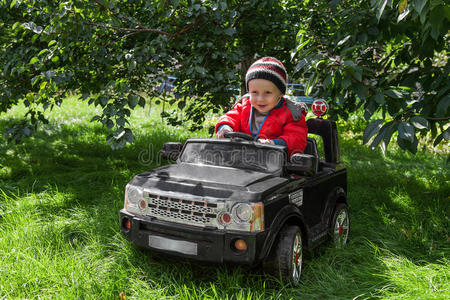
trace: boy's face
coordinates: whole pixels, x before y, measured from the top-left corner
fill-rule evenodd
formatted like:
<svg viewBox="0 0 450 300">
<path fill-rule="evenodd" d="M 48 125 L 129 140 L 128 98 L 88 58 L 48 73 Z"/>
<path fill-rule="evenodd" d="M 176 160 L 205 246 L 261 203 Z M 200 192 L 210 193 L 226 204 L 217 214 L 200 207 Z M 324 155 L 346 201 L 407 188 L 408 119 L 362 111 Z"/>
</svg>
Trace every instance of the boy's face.
<svg viewBox="0 0 450 300">
<path fill-rule="evenodd" d="M 268 80 L 262 79 L 254 79 L 248 82 L 250 96 L 250 100 L 251 104 L 259 113 L 266 114 L 276 106 L 279 102 L 281 98 L 282 94 L 275 84 Z"/>
</svg>

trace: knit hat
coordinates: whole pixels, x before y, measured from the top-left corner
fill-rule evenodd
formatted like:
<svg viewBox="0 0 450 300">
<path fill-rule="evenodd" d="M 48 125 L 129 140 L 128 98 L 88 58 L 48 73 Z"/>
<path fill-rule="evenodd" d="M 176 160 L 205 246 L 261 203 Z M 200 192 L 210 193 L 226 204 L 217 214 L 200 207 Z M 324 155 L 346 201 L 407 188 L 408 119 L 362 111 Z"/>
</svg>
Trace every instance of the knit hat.
<svg viewBox="0 0 450 300">
<path fill-rule="evenodd" d="M 284 66 L 280 61 L 275 58 L 271 57 L 263 57 L 252 64 L 248 70 L 246 74 L 246 86 L 248 91 L 248 85 L 249 81 L 253 79 L 263 79 L 268 80 L 275 84 L 282 93 L 284 95 L 286 92 L 286 83 L 287 79 L 286 70 Z"/>
</svg>

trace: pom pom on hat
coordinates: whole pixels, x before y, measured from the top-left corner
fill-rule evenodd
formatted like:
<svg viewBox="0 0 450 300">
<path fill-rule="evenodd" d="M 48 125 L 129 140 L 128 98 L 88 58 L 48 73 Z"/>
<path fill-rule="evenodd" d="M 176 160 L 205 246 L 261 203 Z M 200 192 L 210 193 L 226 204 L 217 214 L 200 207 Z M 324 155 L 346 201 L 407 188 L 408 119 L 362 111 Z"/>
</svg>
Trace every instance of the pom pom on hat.
<svg viewBox="0 0 450 300">
<path fill-rule="evenodd" d="M 248 91 L 248 82 L 253 79 L 263 79 L 268 80 L 275 84 L 282 93 L 284 95 L 286 92 L 286 85 L 287 77 L 286 70 L 284 66 L 280 61 L 275 58 L 271 57 L 263 57 L 252 64 L 248 70 L 246 74 L 246 86 Z"/>
</svg>

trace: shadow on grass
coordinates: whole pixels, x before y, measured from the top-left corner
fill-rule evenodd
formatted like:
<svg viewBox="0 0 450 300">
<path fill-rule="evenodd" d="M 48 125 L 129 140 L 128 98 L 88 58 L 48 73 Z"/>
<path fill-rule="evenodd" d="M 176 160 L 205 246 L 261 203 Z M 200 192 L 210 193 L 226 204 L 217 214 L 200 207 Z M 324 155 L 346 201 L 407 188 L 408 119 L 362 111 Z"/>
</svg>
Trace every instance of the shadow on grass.
<svg viewBox="0 0 450 300">
<path fill-rule="evenodd" d="M 56 216 L 70 220 L 62 229 L 65 239 L 75 250 L 84 248 L 93 238 L 102 242 L 104 256 L 114 256 L 118 263 L 136 269 L 142 281 L 150 287 L 169 285 L 175 295 L 176 286 L 201 287 L 208 288 L 213 280 L 224 297 L 230 289 L 255 287 L 267 292 L 263 275 L 225 266 L 207 266 L 184 260 L 174 259 L 136 249 L 119 235 L 118 212 L 122 206 L 124 186 L 134 175 L 155 167 L 161 163 L 158 152 L 164 142 L 174 139 L 172 135 L 162 128 L 148 128 L 148 135 L 138 135 L 133 145 L 113 152 L 104 142 L 108 131 L 99 126 L 49 126 L 34 137 L 26 140 L 20 145 L 9 145 L 0 137 L 0 189 L 16 195 L 18 199 L 32 195 L 38 198 L 33 208 L 45 220 L 53 220 Z M 351 241 L 347 249 L 337 250 L 325 246 L 307 256 L 301 289 L 291 289 L 271 280 L 268 286 L 273 297 L 281 290 L 286 292 L 285 296 L 309 298 L 348 297 L 364 294 L 370 295 L 388 284 L 388 279 L 379 276 L 387 269 L 376 252 L 381 248 L 419 264 L 437 263 L 448 250 L 448 217 L 449 197 L 448 172 L 443 165 L 445 161 L 427 154 L 410 155 L 398 152 L 384 156 L 361 145 L 357 141 L 341 140 L 342 154 L 348 169 L 348 196 L 352 217 Z M 1 121 L 0 128 L 5 127 L 6 123 Z"/>
<path fill-rule="evenodd" d="M 120 207 L 123 203 L 123 193 L 125 186 L 132 177 L 137 174 L 157 166 L 161 161 L 158 151 L 169 136 L 163 132 L 149 132 L 149 136 L 137 138 L 135 143 L 115 152 L 105 142 L 108 131 L 100 126 L 71 126 L 47 125 L 33 137 L 23 140 L 23 144 L 9 144 L 0 136 L 0 189 L 18 199 L 30 196 L 39 198 L 33 208 L 42 215 L 51 218 L 55 214 L 69 218 L 73 209 L 84 209 L 88 218 L 97 230 L 100 236 L 105 237 L 105 227 L 109 236 L 112 230 L 102 225 L 105 216 L 116 218 Z M 6 121 L 2 120 L 0 124 L 0 128 L 6 127 Z M 75 236 L 69 240 L 76 239 L 76 233 L 70 233 Z M 94 220 L 93 216 L 99 218 Z M 103 208 L 103 212 L 98 211 Z"/>
</svg>

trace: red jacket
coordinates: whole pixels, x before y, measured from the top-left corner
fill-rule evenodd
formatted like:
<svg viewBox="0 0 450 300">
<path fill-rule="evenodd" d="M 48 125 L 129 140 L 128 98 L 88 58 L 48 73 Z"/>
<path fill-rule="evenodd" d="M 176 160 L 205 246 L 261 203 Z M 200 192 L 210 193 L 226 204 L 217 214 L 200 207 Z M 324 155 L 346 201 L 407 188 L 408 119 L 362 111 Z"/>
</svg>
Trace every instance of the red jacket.
<svg viewBox="0 0 450 300">
<path fill-rule="evenodd" d="M 261 127 L 257 138 L 264 139 L 283 139 L 287 146 L 289 156 L 295 153 L 303 153 L 306 146 L 306 141 L 308 129 L 305 120 L 305 116 L 303 112 L 299 121 L 295 121 L 290 110 L 288 109 L 285 98 L 278 105 L 271 110 Z M 224 115 L 220 117 L 215 127 L 216 133 L 221 125 L 228 125 L 232 127 L 234 132 L 243 132 L 251 135 L 250 126 L 251 122 L 250 117 L 253 109 L 251 105 L 249 97 L 244 97 L 234 105 L 232 109 Z"/>
</svg>

